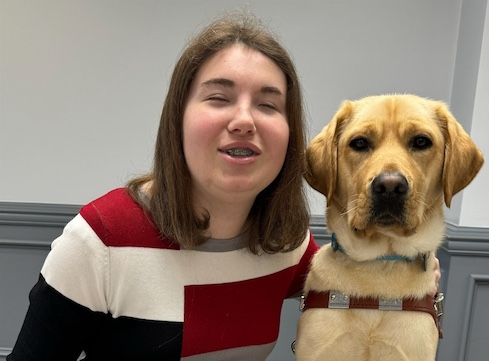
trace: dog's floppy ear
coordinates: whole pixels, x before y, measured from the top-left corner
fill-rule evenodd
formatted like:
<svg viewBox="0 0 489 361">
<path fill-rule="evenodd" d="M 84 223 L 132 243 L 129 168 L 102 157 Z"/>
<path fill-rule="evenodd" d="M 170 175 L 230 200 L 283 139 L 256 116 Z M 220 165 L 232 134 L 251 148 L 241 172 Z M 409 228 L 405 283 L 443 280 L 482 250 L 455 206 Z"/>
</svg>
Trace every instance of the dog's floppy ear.
<svg viewBox="0 0 489 361">
<path fill-rule="evenodd" d="M 337 149 L 338 137 L 340 126 L 343 120 L 350 116 L 352 109 L 352 103 L 349 101 L 345 101 L 332 119 L 312 141 L 307 148 L 306 153 L 306 158 L 307 162 L 306 169 L 305 178 L 311 187 L 326 196 L 327 199 L 331 199 L 336 187 L 337 177 Z"/>
<path fill-rule="evenodd" d="M 467 186 L 474 178 L 481 168 L 484 162 L 483 156 L 481 152 L 470 137 L 443 103 L 439 103 L 436 111 L 438 118 L 442 123 L 442 127 L 445 131 L 445 155 L 443 171 L 443 181 L 445 204 L 450 208 L 452 197 L 457 193 Z"/>
</svg>

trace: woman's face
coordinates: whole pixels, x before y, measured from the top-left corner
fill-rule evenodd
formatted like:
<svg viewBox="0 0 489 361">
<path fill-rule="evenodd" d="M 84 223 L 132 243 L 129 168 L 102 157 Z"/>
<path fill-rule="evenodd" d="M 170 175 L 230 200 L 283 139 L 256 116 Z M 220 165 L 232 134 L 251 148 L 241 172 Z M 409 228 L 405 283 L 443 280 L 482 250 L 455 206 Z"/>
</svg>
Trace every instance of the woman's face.
<svg viewBox="0 0 489 361">
<path fill-rule="evenodd" d="M 184 154 L 192 179 L 194 198 L 203 206 L 221 201 L 228 202 L 245 201 L 251 205 L 257 195 L 274 180 L 283 166 L 289 139 L 289 129 L 286 112 L 287 85 L 284 73 L 272 60 L 261 53 L 237 43 L 220 51 L 203 63 L 191 85 L 186 104 L 183 120 L 183 138 Z"/>
</svg>

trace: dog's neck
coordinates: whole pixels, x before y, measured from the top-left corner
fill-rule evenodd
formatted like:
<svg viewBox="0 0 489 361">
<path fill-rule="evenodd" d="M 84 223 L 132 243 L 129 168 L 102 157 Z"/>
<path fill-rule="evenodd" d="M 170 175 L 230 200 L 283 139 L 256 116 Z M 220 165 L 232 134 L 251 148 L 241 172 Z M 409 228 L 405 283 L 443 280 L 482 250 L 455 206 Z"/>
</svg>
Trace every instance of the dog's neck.
<svg viewBox="0 0 489 361">
<path fill-rule="evenodd" d="M 380 256 L 376 258 L 376 260 L 381 261 L 394 261 L 403 260 L 408 262 L 412 262 L 417 258 L 415 257 L 409 257 L 397 254 L 388 254 L 386 255 Z M 331 246 L 334 251 L 338 251 L 347 255 L 345 251 L 341 246 L 338 241 L 335 234 L 333 232 L 331 242 Z"/>
</svg>

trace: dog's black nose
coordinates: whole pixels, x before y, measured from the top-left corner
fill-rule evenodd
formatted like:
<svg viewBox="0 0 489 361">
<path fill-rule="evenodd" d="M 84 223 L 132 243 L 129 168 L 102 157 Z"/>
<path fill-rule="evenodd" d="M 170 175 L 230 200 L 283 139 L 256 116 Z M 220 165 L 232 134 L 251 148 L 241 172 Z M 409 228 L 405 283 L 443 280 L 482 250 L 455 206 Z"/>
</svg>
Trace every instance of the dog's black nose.
<svg viewBox="0 0 489 361">
<path fill-rule="evenodd" d="M 371 214 L 371 218 L 373 222 L 383 226 L 390 226 L 397 223 L 402 223 L 404 220 L 405 202 L 407 193 L 409 188 L 407 180 L 400 172 L 384 172 L 375 177 L 371 185 L 372 205 Z"/>
<path fill-rule="evenodd" d="M 389 199 L 394 198 L 398 198 L 403 196 L 407 193 L 408 189 L 408 184 L 407 180 L 401 173 L 397 172 L 384 172 L 377 176 L 373 181 L 371 187 L 374 196 Z"/>
</svg>

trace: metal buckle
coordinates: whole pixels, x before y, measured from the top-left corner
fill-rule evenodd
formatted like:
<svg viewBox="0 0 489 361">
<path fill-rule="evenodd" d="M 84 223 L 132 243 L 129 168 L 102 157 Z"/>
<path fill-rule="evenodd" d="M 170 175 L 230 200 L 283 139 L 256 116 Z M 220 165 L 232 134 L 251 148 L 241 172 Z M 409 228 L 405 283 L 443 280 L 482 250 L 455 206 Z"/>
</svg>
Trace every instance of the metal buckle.
<svg viewBox="0 0 489 361">
<path fill-rule="evenodd" d="M 328 306 L 328 308 L 339 309 L 345 309 L 349 308 L 350 303 L 350 299 L 349 295 L 336 291 L 330 291 Z"/>
<path fill-rule="evenodd" d="M 300 304 L 299 308 L 300 312 L 303 312 L 305 308 L 305 296 L 303 293 L 300 297 Z"/>
<path fill-rule="evenodd" d="M 435 296 L 434 300 L 434 304 L 435 312 L 438 318 L 440 318 L 443 314 L 444 313 L 443 306 L 444 294 L 440 292 L 438 292 Z"/>
</svg>

